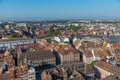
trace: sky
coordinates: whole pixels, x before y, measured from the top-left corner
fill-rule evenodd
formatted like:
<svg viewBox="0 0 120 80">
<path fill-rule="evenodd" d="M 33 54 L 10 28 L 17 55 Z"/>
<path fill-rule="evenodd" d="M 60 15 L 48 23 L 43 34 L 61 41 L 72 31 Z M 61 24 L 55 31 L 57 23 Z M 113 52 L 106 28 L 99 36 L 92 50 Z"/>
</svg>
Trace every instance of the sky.
<svg viewBox="0 0 120 80">
<path fill-rule="evenodd" d="M 120 18 L 120 0 L 0 0 L 0 19 L 18 18 L 33 18 L 50 19 L 71 19 L 88 18 Z"/>
</svg>

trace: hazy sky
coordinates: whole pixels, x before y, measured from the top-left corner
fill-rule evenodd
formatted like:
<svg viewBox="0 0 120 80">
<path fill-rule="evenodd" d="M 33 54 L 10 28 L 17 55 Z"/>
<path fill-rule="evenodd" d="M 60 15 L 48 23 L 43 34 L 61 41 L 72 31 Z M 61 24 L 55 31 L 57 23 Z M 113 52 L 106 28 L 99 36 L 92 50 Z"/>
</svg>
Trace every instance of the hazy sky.
<svg viewBox="0 0 120 80">
<path fill-rule="evenodd" d="M 120 19 L 120 0 L 0 0 L 0 18 L 11 18 L 30 17 L 40 17 L 44 19 L 50 19 L 48 18 L 55 19 L 61 19 L 72 18 L 89 17 L 119 17 Z"/>
</svg>

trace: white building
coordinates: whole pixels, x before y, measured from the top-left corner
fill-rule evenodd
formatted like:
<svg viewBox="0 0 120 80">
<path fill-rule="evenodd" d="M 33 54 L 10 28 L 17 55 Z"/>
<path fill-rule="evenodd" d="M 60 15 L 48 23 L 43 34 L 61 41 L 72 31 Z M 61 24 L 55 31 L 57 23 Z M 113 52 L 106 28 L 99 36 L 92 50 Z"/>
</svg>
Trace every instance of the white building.
<svg viewBox="0 0 120 80">
<path fill-rule="evenodd" d="M 54 40 L 58 42 L 61 42 L 61 39 L 58 37 L 54 37 Z"/>
<path fill-rule="evenodd" d="M 35 41 L 35 39 L 24 39 L 20 38 L 22 39 L 13 39 L 9 40 L 11 39 L 5 40 L 0 40 L 0 47 L 5 48 L 15 48 L 15 46 L 25 44 L 33 44 Z"/>
<path fill-rule="evenodd" d="M 69 42 L 69 38 L 65 37 L 54 37 L 54 40 L 60 43 L 61 42 Z"/>
</svg>

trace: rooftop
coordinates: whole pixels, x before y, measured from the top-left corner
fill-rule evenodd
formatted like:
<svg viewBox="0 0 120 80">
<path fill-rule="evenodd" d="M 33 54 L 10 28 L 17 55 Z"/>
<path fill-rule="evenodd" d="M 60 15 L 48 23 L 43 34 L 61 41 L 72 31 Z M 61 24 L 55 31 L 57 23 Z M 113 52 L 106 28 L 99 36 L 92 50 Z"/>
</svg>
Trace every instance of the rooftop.
<svg viewBox="0 0 120 80">
<path fill-rule="evenodd" d="M 86 50 L 84 54 L 86 57 L 93 57 L 92 52 L 90 50 Z"/>
<path fill-rule="evenodd" d="M 54 49 L 59 53 L 63 55 L 71 53 L 79 53 L 79 51 L 72 47 L 70 44 L 66 43 L 62 43 L 58 45 L 54 48 Z"/>
<path fill-rule="evenodd" d="M 106 62 L 102 61 L 97 61 L 99 62 L 96 62 L 95 66 L 97 66 L 107 71 L 117 75 L 120 75 L 120 68 Z"/>
<path fill-rule="evenodd" d="M 109 51 L 107 48 L 103 48 L 99 47 L 97 48 L 93 48 L 95 56 L 96 55 L 100 55 L 102 57 L 111 55 L 110 49 Z"/>
</svg>

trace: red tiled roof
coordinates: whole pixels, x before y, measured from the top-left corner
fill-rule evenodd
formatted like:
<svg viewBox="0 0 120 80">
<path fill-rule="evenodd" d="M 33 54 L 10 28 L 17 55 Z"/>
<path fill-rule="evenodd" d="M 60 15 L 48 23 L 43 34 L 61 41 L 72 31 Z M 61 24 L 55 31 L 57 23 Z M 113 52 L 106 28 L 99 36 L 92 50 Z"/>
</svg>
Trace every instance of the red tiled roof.
<svg viewBox="0 0 120 80">
<path fill-rule="evenodd" d="M 96 62 L 95 66 L 97 66 L 107 71 L 115 74 L 120 75 L 120 68 L 106 62 L 102 61 L 97 61 L 99 62 Z"/>
<path fill-rule="evenodd" d="M 45 50 L 50 50 L 55 48 L 56 44 L 50 44 L 43 49 Z"/>
<path fill-rule="evenodd" d="M 94 48 L 94 51 L 95 55 L 100 55 L 102 57 L 109 55 L 111 55 L 111 54 L 110 50 L 106 49 L 107 48 L 103 48 L 99 47 L 101 48 Z"/>
<path fill-rule="evenodd" d="M 72 53 L 76 53 L 77 50 L 73 48 L 70 44 L 62 43 L 58 45 L 54 48 L 58 53 L 59 53 L 63 55 L 64 54 Z"/>
<path fill-rule="evenodd" d="M 74 43 L 75 46 L 79 45 L 79 43 L 80 43 L 77 39 Z"/>
<path fill-rule="evenodd" d="M 112 47 L 115 48 L 120 48 L 120 44 L 113 44 Z"/>
<path fill-rule="evenodd" d="M 85 54 L 83 54 L 87 57 L 93 57 L 92 52 L 89 50 L 85 51 Z"/>
<path fill-rule="evenodd" d="M 67 50 L 59 48 L 57 52 L 63 55 L 71 53 L 76 53 L 78 51 L 76 49 L 72 48 Z"/>
</svg>

